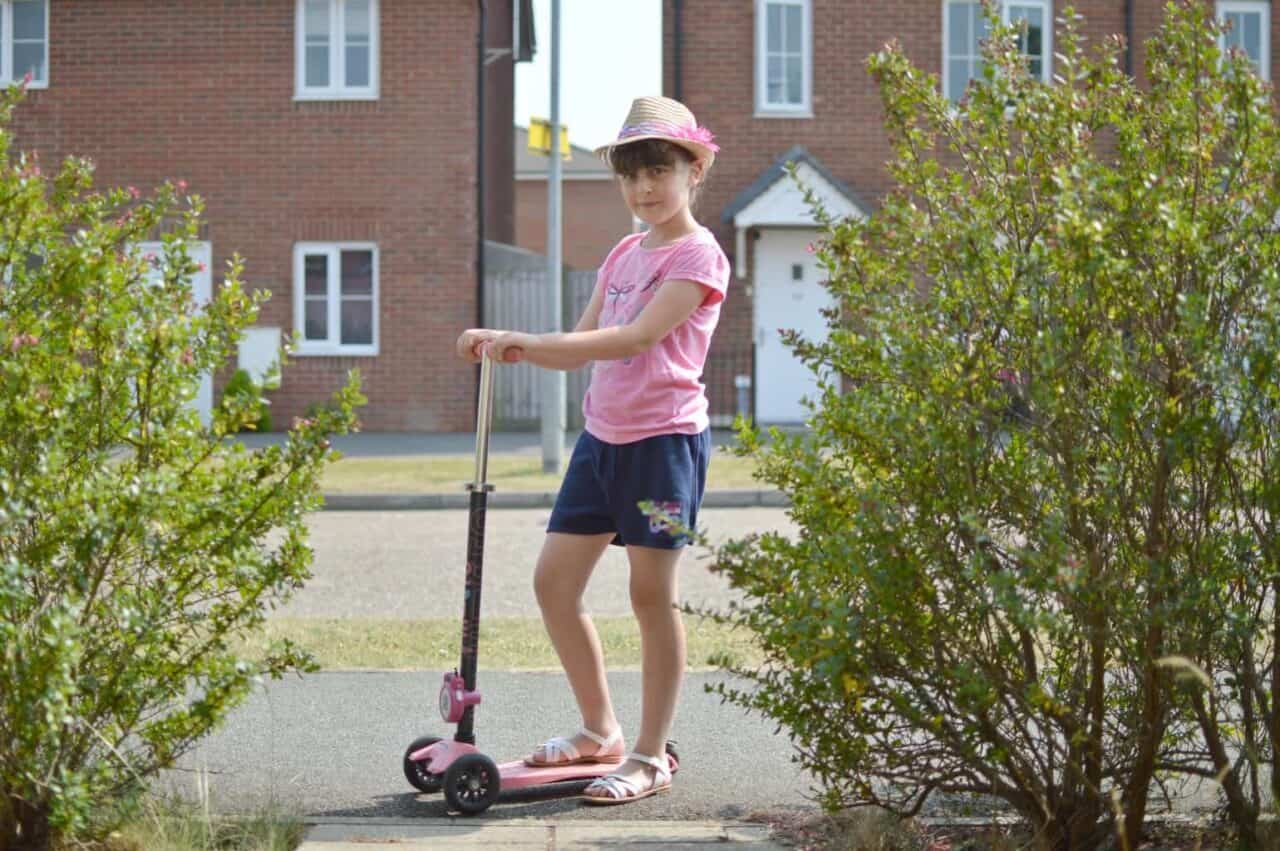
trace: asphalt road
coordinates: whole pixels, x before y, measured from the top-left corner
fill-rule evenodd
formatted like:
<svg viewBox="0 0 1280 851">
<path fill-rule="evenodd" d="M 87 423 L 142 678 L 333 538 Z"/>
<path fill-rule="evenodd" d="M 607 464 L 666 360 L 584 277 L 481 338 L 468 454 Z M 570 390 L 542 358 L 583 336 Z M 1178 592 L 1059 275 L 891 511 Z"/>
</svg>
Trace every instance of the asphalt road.
<svg viewBox="0 0 1280 851">
<path fill-rule="evenodd" d="M 464 510 L 392 512 L 316 512 L 308 518 L 314 555 L 313 578 L 279 613 L 286 616 L 404 618 L 459 617 L 461 613 L 468 515 Z M 537 616 L 532 587 L 532 573 L 545 533 L 549 509 L 505 509 L 487 511 L 482 616 Z M 782 508 L 704 509 L 698 523 L 714 543 L 765 530 L 794 534 L 796 528 Z M 584 601 L 589 611 L 598 616 L 630 615 L 627 563 L 623 549 L 611 546 L 594 573 Z M 682 602 L 724 608 L 735 596 L 725 579 L 708 571 L 708 552 L 690 547 L 684 556 L 680 588 Z"/>
<path fill-rule="evenodd" d="M 322 673 L 264 685 L 224 728 L 182 761 L 185 771 L 170 773 L 166 780 L 190 796 L 205 783 L 211 805 L 218 810 L 259 811 L 269 803 L 290 813 L 313 816 L 442 818 L 447 814 L 442 796 L 418 795 L 403 778 L 401 760 L 407 744 L 420 735 L 445 735 L 449 730 L 435 711 L 440 672 L 378 673 Z M 682 691 L 671 738 L 677 741 L 682 764 L 669 794 L 618 807 L 586 807 L 568 794 L 578 787 L 517 791 L 501 797 L 485 818 L 733 819 L 757 810 L 813 806 L 804 795 L 810 783 L 790 758 L 793 750 L 785 734 L 775 735 L 772 723 L 727 704 L 704 690 L 705 684 L 726 681 L 722 674 L 690 674 Z M 561 674 L 480 671 L 478 683 L 484 698 L 476 719 L 477 745 L 499 762 L 518 758 L 548 736 L 575 730 L 576 711 Z M 631 736 L 638 727 L 640 673 L 620 671 L 609 678 L 620 721 Z"/>
</svg>

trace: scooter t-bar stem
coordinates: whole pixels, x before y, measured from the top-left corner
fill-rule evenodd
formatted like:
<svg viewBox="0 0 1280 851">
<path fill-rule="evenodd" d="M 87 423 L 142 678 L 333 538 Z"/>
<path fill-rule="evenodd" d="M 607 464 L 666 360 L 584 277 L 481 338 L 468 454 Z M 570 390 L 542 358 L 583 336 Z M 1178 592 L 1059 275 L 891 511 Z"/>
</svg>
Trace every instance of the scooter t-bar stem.
<svg viewBox="0 0 1280 851">
<path fill-rule="evenodd" d="M 485 527 L 488 493 L 494 488 L 486 482 L 493 399 L 493 361 L 486 355 L 481 360 L 481 373 L 477 408 L 476 461 L 475 480 L 469 485 L 470 495 L 461 662 L 460 671 L 463 687 L 463 700 L 467 706 L 458 722 L 454 740 L 474 745 L 474 705 L 479 702 L 476 684 Z"/>
</svg>

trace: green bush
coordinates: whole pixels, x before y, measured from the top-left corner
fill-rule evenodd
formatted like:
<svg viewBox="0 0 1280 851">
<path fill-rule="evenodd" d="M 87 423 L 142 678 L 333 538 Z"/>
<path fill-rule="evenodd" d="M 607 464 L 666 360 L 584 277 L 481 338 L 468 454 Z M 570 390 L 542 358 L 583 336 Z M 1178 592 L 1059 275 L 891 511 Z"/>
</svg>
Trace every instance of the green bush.
<svg viewBox="0 0 1280 851">
<path fill-rule="evenodd" d="M 264 433 L 272 431 L 272 421 L 269 410 L 269 402 L 263 397 L 262 388 L 255 383 L 249 373 L 243 369 L 237 369 L 228 381 L 223 390 L 223 399 L 230 397 L 237 400 L 235 404 L 240 404 L 253 413 L 247 430 Z"/>
<path fill-rule="evenodd" d="M 1025 817 L 1043 848 L 1095 848 L 1113 835 L 1136 848 L 1154 782 L 1172 773 L 1224 778 L 1232 817 L 1250 845 L 1261 799 L 1258 766 L 1272 759 L 1276 733 L 1280 487 L 1277 469 L 1280 327 L 1279 145 L 1271 93 L 1242 56 L 1222 57 L 1204 4 L 1170 5 L 1163 27 L 1148 47 L 1147 89 L 1140 89 L 1121 69 L 1118 39 L 1086 55 L 1073 11 L 1065 10 L 1050 85 L 1029 78 L 1013 30 L 992 25 L 983 80 L 955 105 L 892 44 L 867 62 L 881 86 L 895 187 L 867 219 L 829 223 L 821 255 L 837 305 L 827 342 L 789 340 L 822 381 L 807 437 L 743 433 L 740 452 L 759 456 L 763 477 L 790 495 L 799 537 L 765 534 L 721 547 L 716 564 L 747 601 L 722 617 L 751 627 L 769 656 L 760 669 L 740 670 L 752 687 L 721 686 L 720 693 L 787 726 L 828 807 L 873 804 L 912 814 L 937 793 L 1002 804 Z"/>
<path fill-rule="evenodd" d="M 197 231 L 199 200 L 178 201 L 181 186 L 165 185 L 150 199 L 133 190 L 93 191 L 89 163 L 69 158 L 55 175 L 43 176 L 34 157 L 12 152 L 5 125 L 20 95 L 11 88 L 0 101 L 0 849 L 37 848 L 104 829 L 112 809 L 219 723 L 260 677 L 307 667 L 307 656 L 283 643 L 258 662 L 243 660 L 227 649 L 310 576 L 305 514 L 319 505 L 318 478 L 332 456 L 328 437 L 351 429 L 360 399 L 356 375 L 338 393 L 335 411 L 295 425 L 286 444 L 251 453 L 227 437 L 257 416 L 250 398 L 229 397 L 204 428 L 192 405 L 202 376 L 227 364 L 265 295 L 247 295 L 235 260 L 209 303 L 196 310 L 189 282 L 196 268 L 183 246 Z M 164 230 L 161 280 L 149 282 L 149 261 L 128 248 Z"/>
<path fill-rule="evenodd" d="M 314 418 L 332 409 L 332 404 L 326 401 L 322 403 L 316 402 L 308 404 L 305 410 L 304 416 L 308 418 Z"/>
</svg>

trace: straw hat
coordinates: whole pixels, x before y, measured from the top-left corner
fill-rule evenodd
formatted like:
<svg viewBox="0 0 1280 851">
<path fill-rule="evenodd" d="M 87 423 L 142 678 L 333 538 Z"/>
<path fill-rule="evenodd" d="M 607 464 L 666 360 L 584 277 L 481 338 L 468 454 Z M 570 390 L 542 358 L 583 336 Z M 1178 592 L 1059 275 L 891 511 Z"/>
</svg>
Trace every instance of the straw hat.
<svg viewBox="0 0 1280 851">
<path fill-rule="evenodd" d="M 634 99 L 629 113 L 615 141 L 596 149 L 596 154 L 607 159 L 612 149 L 621 145 L 646 139 L 661 139 L 678 145 L 689 151 L 698 159 L 705 160 L 707 169 L 711 166 L 719 149 L 714 142 L 714 136 L 708 129 L 699 126 L 692 112 L 680 102 L 669 98 L 656 96 L 645 96 Z"/>
</svg>

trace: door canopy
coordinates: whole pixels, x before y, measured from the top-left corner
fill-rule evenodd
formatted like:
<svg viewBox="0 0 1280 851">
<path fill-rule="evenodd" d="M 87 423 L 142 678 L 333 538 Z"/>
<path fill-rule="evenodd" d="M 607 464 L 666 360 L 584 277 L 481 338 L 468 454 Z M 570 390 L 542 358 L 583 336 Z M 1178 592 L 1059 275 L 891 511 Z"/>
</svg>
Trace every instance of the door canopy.
<svg viewBox="0 0 1280 851">
<path fill-rule="evenodd" d="M 818 223 L 805 199 L 801 184 L 813 192 L 829 215 L 837 220 L 852 216 L 864 217 L 868 208 L 852 190 L 835 176 L 802 146 L 795 146 L 781 156 L 727 206 L 722 215 L 722 221 L 733 224 L 736 236 L 735 267 L 739 279 L 748 277 L 745 234 L 751 227 L 817 227 Z M 792 178 L 788 170 L 789 163 L 795 163 L 797 180 Z"/>
</svg>

